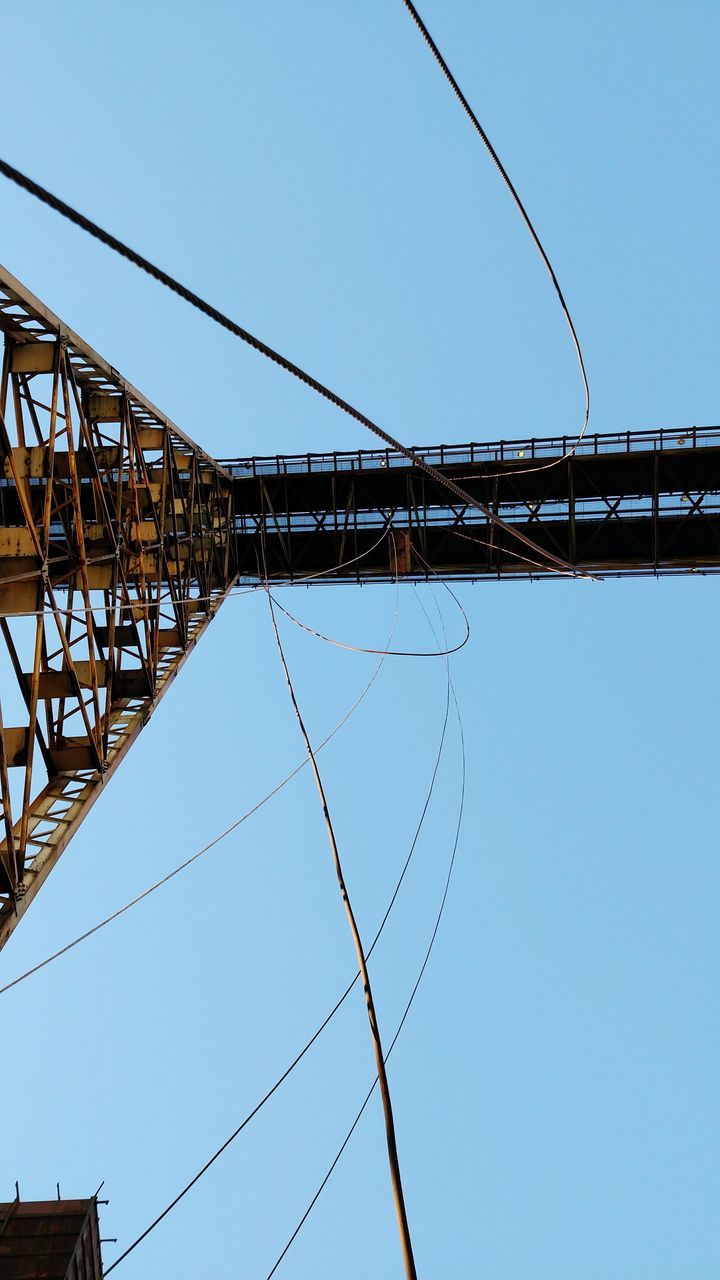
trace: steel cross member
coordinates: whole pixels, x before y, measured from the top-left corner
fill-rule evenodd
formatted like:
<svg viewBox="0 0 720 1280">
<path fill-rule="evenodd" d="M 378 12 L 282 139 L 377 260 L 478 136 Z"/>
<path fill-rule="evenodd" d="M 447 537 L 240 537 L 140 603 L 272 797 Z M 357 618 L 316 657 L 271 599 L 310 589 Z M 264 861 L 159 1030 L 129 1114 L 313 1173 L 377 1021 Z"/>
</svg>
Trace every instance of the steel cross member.
<svg viewBox="0 0 720 1280">
<path fill-rule="evenodd" d="M 228 474 L 5 271 L 0 269 L 0 326 L 6 338 L 0 388 L 0 632 L 5 651 L 0 676 L 0 785 L 2 792 L 0 856 L 0 942 L 2 946 L 212 618 L 236 578 L 232 488 Z"/>
</svg>

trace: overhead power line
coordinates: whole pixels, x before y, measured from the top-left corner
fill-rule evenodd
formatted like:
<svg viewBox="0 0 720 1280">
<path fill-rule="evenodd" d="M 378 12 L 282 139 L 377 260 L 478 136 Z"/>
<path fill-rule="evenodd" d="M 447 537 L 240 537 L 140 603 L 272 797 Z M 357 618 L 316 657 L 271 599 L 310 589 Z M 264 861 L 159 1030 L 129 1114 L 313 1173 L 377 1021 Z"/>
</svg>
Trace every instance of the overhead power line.
<svg viewBox="0 0 720 1280">
<path fill-rule="evenodd" d="M 179 1204 L 239 1136 L 295 1069 L 316 1042 L 342 1006 L 359 979 L 360 975 L 357 970 L 332 1008 L 290 1063 L 229 1136 L 182 1189 L 141 1233 L 105 1271 L 106 1276 L 141 1244 Z M 450 682 L 448 677 L 447 683 L 443 723 L 428 789 L 409 849 L 392 894 L 367 953 L 368 960 L 373 953 L 383 933 L 413 858 L 434 792 L 438 773 L 444 750 L 450 705 Z"/>
<path fill-rule="evenodd" d="M 273 788 L 215 837 L 151 885 L 67 943 L 0 987 L 0 997 L 72 950 L 124 915 L 171 881 L 223 841 L 271 800 L 309 764 L 307 756 L 278 782 Z M 273 597 L 274 605 L 300 629 L 328 644 L 353 652 L 379 655 L 380 659 L 369 680 L 353 703 L 334 727 L 315 748 L 316 753 L 323 749 L 347 723 L 370 691 L 386 658 L 391 656 L 409 658 L 445 658 L 463 648 L 470 639 L 470 625 L 465 611 L 456 595 L 446 583 L 441 583 L 458 606 L 465 622 L 466 633 L 462 641 L 453 646 L 430 651 L 406 651 L 394 650 L 389 647 L 396 628 L 398 613 L 398 598 L 386 647 L 378 649 L 345 644 L 326 636 L 303 623 Z M 426 572 L 434 573 L 431 567 L 418 555 Z"/>
<path fill-rule="evenodd" d="M 462 769 L 459 811 L 450 860 L 439 907 L 427 949 L 421 967 L 399 1023 L 385 1057 L 386 1063 L 392 1053 L 409 1013 L 422 980 L 433 949 L 444 911 L 456 858 L 463 817 L 466 779 L 466 760 L 463 725 L 457 697 L 449 673 L 448 662 L 448 677 L 456 712 L 460 737 Z M 299 1221 L 267 1275 L 266 1280 L 271 1280 L 311 1213 L 332 1175 L 355 1131 L 378 1083 L 376 1076 L 327 1171 Z"/>
<path fill-rule="evenodd" d="M 348 651 L 372 655 L 382 653 L 390 657 L 417 658 L 446 658 L 462 649 L 469 642 L 471 631 L 469 620 L 465 610 L 457 597 L 448 586 L 444 583 L 462 615 L 465 625 L 465 633 L 461 641 L 450 647 L 439 648 L 431 651 L 425 650 L 398 650 L 392 649 L 382 650 L 343 642 L 322 633 L 304 623 L 286 608 L 272 595 L 272 600 L 275 607 L 300 629 L 332 646 Z"/>
<path fill-rule="evenodd" d="M 571 336 L 577 359 L 583 385 L 585 401 L 584 418 L 581 429 L 573 445 L 563 454 L 547 462 L 521 470 L 513 470 L 513 475 L 528 474 L 555 466 L 573 455 L 586 432 L 590 413 L 590 389 L 581 348 L 573 320 L 552 264 L 528 213 L 504 165 L 424 22 L 412 0 L 402 0 L 403 3 L 474 128 L 484 144 L 515 204 L 528 230 L 552 282 Z"/>
<path fill-rule="evenodd" d="M 268 589 L 268 604 L 277 647 L 292 704 L 310 761 L 318 792 L 340 892 L 349 925 L 361 975 L 383 1109 L 390 1174 L 405 1272 L 407 1280 L 418 1280 L 402 1182 L 390 1089 L 386 1071 L 381 1036 L 367 963 L 367 958 L 346 884 L 338 845 L 324 787 L 308 732 L 300 709 L 279 633 L 272 597 Z"/>
<path fill-rule="evenodd" d="M 494 511 L 427 462 L 417 453 L 400 442 L 367 416 L 299 366 L 272 348 L 179 281 L 7 162 L 0 158 L 0 173 L 27 192 L 143 271 L 226 330 L 246 343 L 372 432 L 462 502 L 480 511 L 489 521 L 525 546 L 544 561 L 548 561 L 573 576 L 577 576 L 573 566 L 541 547 L 519 529 L 508 523 Z"/>
<path fill-rule="evenodd" d="M 63 956 L 122 916 L 170 882 L 229 836 L 277 795 L 309 762 L 307 756 L 264 796 L 215 837 L 154 883 L 63 946 L 0 987 L 0 996 L 18 985 Z M 333 728 L 317 746 L 316 751 L 322 750 L 346 724 L 370 691 L 389 653 L 399 614 L 399 581 L 396 580 L 395 605 L 386 647 L 375 652 L 381 656 L 367 683 L 355 701 Z M 389 526 L 373 546 L 353 559 L 341 562 L 340 569 L 356 563 L 374 551 L 387 536 Z M 309 583 L 328 571 L 297 579 L 298 583 Z"/>
<path fill-rule="evenodd" d="M 154 883 L 66 944 L 0 987 L 0 997 L 7 992 L 63 956 L 116 920 L 166 885 L 232 834 L 244 823 L 267 804 L 307 766 L 309 762 L 306 756 L 266 794 L 215 837 Z M 334 727 L 316 747 L 318 752 L 326 746 L 348 721 L 366 697 L 379 674 L 387 654 L 381 650 L 381 656 L 368 681 L 354 702 Z M 395 619 L 390 634 L 390 641 L 395 629 Z"/>
</svg>

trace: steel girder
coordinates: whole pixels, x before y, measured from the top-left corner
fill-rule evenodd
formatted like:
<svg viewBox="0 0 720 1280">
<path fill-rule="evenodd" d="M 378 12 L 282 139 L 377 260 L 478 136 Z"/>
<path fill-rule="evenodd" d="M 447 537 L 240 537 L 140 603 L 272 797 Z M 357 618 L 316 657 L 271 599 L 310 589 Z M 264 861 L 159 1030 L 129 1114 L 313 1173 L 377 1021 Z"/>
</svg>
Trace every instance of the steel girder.
<svg viewBox="0 0 720 1280">
<path fill-rule="evenodd" d="M 589 435 L 569 457 L 573 442 L 566 438 L 435 447 L 416 451 L 542 549 L 579 571 L 612 576 L 720 571 L 720 427 Z M 421 579 L 433 571 L 443 576 L 468 579 L 557 576 L 557 570 L 474 507 L 456 500 L 436 481 L 409 465 L 403 455 L 386 450 L 239 459 L 223 463 L 233 476 L 238 563 L 241 574 L 251 579 L 258 574 L 258 547 L 261 537 L 270 578 L 290 582 L 316 573 L 352 581 L 388 580 L 399 550 L 399 573 Z M 385 528 L 394 532 L 393 547 L 379 536 Z"/>
<path fill-rule="evenodd" d="M 0 638 L 5 651 L 0 676 L 0 942 L 2 946 L 215 613 L 235 579 L 232 489 L 227 473 L 4 270 L 0 269 L 0 326 L 6 338 L 0 388 Z"/>
</svg>

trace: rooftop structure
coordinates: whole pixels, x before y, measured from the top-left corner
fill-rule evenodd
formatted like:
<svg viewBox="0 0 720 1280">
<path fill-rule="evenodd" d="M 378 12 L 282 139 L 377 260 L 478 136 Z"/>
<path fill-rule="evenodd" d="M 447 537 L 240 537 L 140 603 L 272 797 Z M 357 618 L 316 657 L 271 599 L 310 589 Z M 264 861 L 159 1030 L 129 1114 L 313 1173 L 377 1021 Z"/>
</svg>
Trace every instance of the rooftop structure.
<svg viewBox="0 0 720 1280">
<path fill-rule="evenodd" d="M 10 1203 L 0 1203 L 0 1280 L 103 1280 L 96 1197 L 88 1199 L 22 1202 L 18 1199 Z"/>
</svg>

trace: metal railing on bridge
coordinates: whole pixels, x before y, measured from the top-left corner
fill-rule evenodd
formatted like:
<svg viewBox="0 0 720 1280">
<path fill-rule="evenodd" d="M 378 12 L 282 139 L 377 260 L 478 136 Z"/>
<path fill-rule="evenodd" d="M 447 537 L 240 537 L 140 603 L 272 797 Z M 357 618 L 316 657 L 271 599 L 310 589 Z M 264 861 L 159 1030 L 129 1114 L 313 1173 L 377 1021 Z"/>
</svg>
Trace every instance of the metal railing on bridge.
<svg viewBox="0 0 720 1280">
<path fill-rule="evenodd" d="M 587 434 L 578 444 L 574 437 L 563 436 L 521 440 L 469 443 L 434 446 L 413 446 L 413 452 L 434 467 L 507 463 L 549 459 L 567 454 L 573 447 L 576 456 L 646 452 L 660 452 L 720 446 L 720 425 Z M 251 457 L 220 460 L 220 465 L 237 479 L 266 475 L 291 475 L 315 473 L 363 471 L 390 468 L 408 468 L 407 458 L 397 451 L 388 448 Z"/>
</svg>

